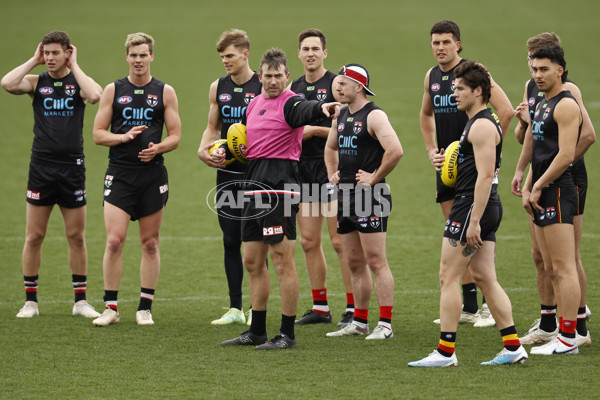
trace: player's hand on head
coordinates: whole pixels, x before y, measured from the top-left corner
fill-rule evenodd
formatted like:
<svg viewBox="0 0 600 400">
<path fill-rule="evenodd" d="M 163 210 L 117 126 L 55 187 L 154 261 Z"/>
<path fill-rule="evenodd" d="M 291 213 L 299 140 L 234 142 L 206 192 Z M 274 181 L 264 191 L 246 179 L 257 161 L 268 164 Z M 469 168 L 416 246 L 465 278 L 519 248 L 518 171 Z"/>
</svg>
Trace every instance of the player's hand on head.
<svg viewBox="0 0 600 400">
<path fill-rule="evenodd" d="M 69 68 L 76 64 L 77 64 L 77 49 L 72 43 L 67 50 L 67 65 Z"/>
<path fill-rule="evenodd" d="M 37 47 L 33 57 L 36 61 L 38 65 L 45 64 L 43 49 L 43 44 L 40 42 Z"/>
</svg>

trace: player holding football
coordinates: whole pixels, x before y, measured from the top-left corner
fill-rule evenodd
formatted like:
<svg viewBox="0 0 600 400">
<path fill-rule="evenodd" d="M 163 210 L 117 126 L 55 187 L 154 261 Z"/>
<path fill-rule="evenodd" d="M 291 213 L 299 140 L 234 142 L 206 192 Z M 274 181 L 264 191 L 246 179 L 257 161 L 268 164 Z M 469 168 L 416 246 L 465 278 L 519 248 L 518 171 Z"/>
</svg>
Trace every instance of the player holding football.
<svg viewBox="0 0 600 400">
<path fill-rule="evenodd" d="M 86 300 L 87 272 L 87 251 L 85 242 L 86 204 L 85 173 L 82 130 L 86 103 L 96 104 L 99 100 L 103 90 L 96 82 L 85 74 L 79 66 L 77 48 L 71 44 L 68 34 L 62 31 L 53 31 L 44 36 L 41 43 L 37 47 L 33 57 L 8 73 L 2 78 L 1 85 L 8 92 L 16 95 L 27 94 L 31 98 L 34 114 L 34 136 L 27 188 L 26 237 L 22 258 L 22 264 L 26 296 L 26 303 L 17 314 L 17 318 L 31 318 L 39 315 L 37 293 L 39 272 L 41 265 L 41 250 L 54 204 L 58 204 L 64 221 L 75 299 L 72 314 L 93 318 L 100 315 Z M 47 71 L 39 75 L 28 74 L 37 66 L 45 64 Z"/>
<path fill-rule="evenodd" d="M 323 117 L 337 117 L 340 104 L 306 100 L 285 88 L 289 75 L 285 53 L 273 47 L 264 54 L 260 63 L 260 78 L 265 92 L 258 96 L 249 104 L 246 117 L 248 167 L 245 178 L 250 182 L 245 194 L 249 200 L 244 202 L 242 229 L 242 237 L 244 249 L 244 262 L 250 281 L 252 308 L 252 322 L 249 330 L 236 338 L 224 341 L 222 345 L 252 345 L 261 350 L 282 349 L 296 347 L 294 327 L 299 291 L 298 277 L 295 270 L 294 253 L 296 234 L 296 217 L 299 192 L 289 192 L 290 186 L 299 186 L 300 180 L 298 162 L 300 157 L 303 126 Z M 279 333 L 268 342 L 266 328 L 266 308 L 270 290 L 269 275 L 264 261 L 269 252 L 280 283 L 282 316 Z M 264 214 L 265 205 L 270 212 Z"/>
<path fill-rule="evenodd" d="M 571 173 L 570 166 L 578 155 L 577 146 L 581 131 L 583 119 L 581 110 L 576 100 L 564 86 L 567 78 L 566 62 L 562 48 L 550 47 L 541 47 L 532 56 L 531 71 L 536 84 L 540 91 L 544 92 L 544 98 L 538 105 L 526 135 L 532 135 L 532 163 L 522 190 L 523 205 L 534 221 L 535 237 L 541 253 L 544 265 L 554 273 L 555 294 L 557 298 L 560 316 L 558 336 L 546 344 L 531 349 L 531 354 L 577 354 L 579 350 L 576 338 L 576 327 L 581 294 L 575 259 L 575 237 L 573 219 L 577 212 L 578 195 Z"/>
<path fill-rule="evenodd" d="M 459 55 L 462 50 L 462 45 L 459 27 L 454 21 L 443 20 L 434 24 L 430 32 L 432 51 L 438 65 L 429 69 L 425 76 L 424 85 L 424 91 L 420 115 L 420 127 L 426 147 L 432 166 L 439 171 L 444 160 L 443 150 L 451 143 L 459 139 L 461 134 L 468 119 L 465 113 L 457 109 L 453 95 L 455 82 L 454 69 L 464 61 Z M 478 327 L 493 326 L 495 322 L 483 300 L 482 310 L 478 314 L 477 291 L 471 272 L 467 269 L 462 279 L 463 301 L 463 311 L 461 315 L 460 323 L 471 323 Z M 513 110 L 509 100 L 503 91 L 492 79 L 490 103 L 494 108 L 499 118 L 503 133 L 507 131 L 513 116 Z M 446 221 L 455 198 L 455 190 L 444 185 L 438 172 L 436 175 L 437 183 L 436 202 L 440 204 Z"/>
<path fill-rule="evenodd" d="M 325 150 L 325 161 L 330 182 L 339 186 L 340 194 L 337 217 L 338 229 L 351 274 L 352 285 L 356 306 L 353 321 L 337 331 L 326 333 L 330 337 L 369 334 L 368 317 L 369 303 L 374 283 L 379 307 L 379 322 L 367 340 L 382 340 L 392 338 L 393 334 L 391 323 L 394 292 L 394 280 L 386 257 L 386 243 L 387 221 L 392 204 L 391 193 L 384 179 L 396 166 L 403 154 L 402 146 L 384 111 L 367 99 L 367 95 L 375 95 L 369 87 L 369 75 L 366 69 L 358 64 L 346 64 L 340 71 L 340 78 L 335 86 L 340 101 L 349 105 L 342 109 L 338 118 L 333 120 Z"/>
<path fill-rule="evenodd" d="M 586 325 L 586 291 L 587 281 L 581 260 L 580 249 L 583 215 L 587 191 L 587 173 L 583 157 L 584 153 L 595 140 L 595 132 L 590 118 L 584 105 L 579 88 L 572 81 L 568 80 L 563 84 L 565 89 L 570 91 L 577 101 L 582 113 L 583 121 L 580 138 L 577 145 L 574 165 L 570 169 L 578 193 L 578 203 L 577 212 L 573 219 L 575 238 L 575 249 L 577 270 L 580 284 L 581 298 L 578 311 L 576 339 L 579 347 L 591 345 L 591 337 Z M 558 283 L 551 281 L 552 271 L 546 271 L 543 260 L 535 236 L 534 223 L 530 218 L 530 233 L 532 240 L 532 255 L 536 269 L 537 284 L 541 307 L 541 317 L 535 321 L 528 333 L 520 339 L 523 344 L 541 344 L 549 342 L 557 336 L 558 330 L 556 318 L 557 302 L 560 298 L 555 296 L 555 289 Z M 537 106 L 544 98 L 544 93 L 537 88 L 536 81 L 532 78 L 526 82 L 523 102 L 516 109 L 516 115 L 519 121 L 515 130 L 516 138 L 523 146 L 511 186 L 512 193 L 520 197 L 524 171 L 531 158 L 531 148 L 533 140 L 531 135 L 525 135 L 535 112 Z M 553 47 L 560 48 L 560 38 L 554 33 L 545 32 L 528 39 L 527 44 L 529 68 L 532 61 L 530 56 L 542 47 Z"/>
<path fill-rule="evenodd" d="M 456 79 L 454 97 L 458 109 L 467 113 L 469 119 L 460 140 L 457 180 L 455 188 L 456 199 L 452 206 L 444 232 L 440 268 L 440 338 L 438 348 L 425 358 L 408 364 L 413 367 L 441 367 L 454 366 L 458 364 L 455 352 L 456 334 L 461 312 L 461 302 L 458 284 L 466 269 L 470 267 L 477 285 L 481 289 L 500 331 L 504 345 L 503 349 L 493 360 L 481 364 L 492 365 L 524 363 L 529 357 L 519 341 L 513 320 L 510 300 L 496 279 L 495 268 L 495 234 L 502 218 L 502 206 L 493 181 L 500 166 L 503 136 L 501 127 L 497 118 L 487 107 L 491 94 L 492 81 L 487 70 L 480 63 L 465 60 L 454 71 Z"/>
<path fill-rule="evenodd" d="M 298 225 L 301 236 L 300 240 L 304 253 L 308 275 L 312 292 L 313 307 L 304 313 L 303 317 L 295 322 L 300 325 L 319 323 L 330 323 L 332 320 L 328 303 L 326 284 L 327 266 L 321 244 L 323 223 L 326 215 L 328 231 L 334 249 L 338 257 L 347 299 L 346 310 L 337 326 L 341 327 L 353 320 L 354 304 L 350 274 L 345 258 L 336 225 L 337 219 L 335 213 L 337 202 L 333 186 L 328 189 L 328 199 L 321 198 L 321 188 L 329 184 L 324 160 L 324 148 L 331 124 L 331 119 L 323 118 L 304 127 L 300 168 L 303 186 L 298 215 Z M 305 74 L 292 82 L 289 88 L 295 93 L 303 95 L 306 99 L 330 102 L 335 101 L 332 82 L 337 75 L 325 68 L 323 62 L 327 55 L 326 36 L 318 29 L 307 29 L 298 35 L 298 56 L 303 65 Z"/>
<path fill-rule="evenodd" d="M 197 156 L 209 166 L 217 169 L 218 198 L 238 198 L 238 189 L 234 182 L 242 179 L 246 165 L 236 161 L 226 167 L 224 156 L 216 154 L 211 156 L 208 150 L 217 139 L 227 139 L 227 131 L 232 124 L 241 122 L 246 112 L 249 102 L 257 95 L 261 93 L 262 86 L 258 76 L 249 66 L 249 39 L 245 31 L 234 29 L 223 33 L 217 43 L 217 49 L 227 74 L 212 83 L 209 90 L 209 107 L 208 124 L 203 134 Z M 224 260 L 225 269 L 229 290 L 230 306 L 227 312 L 220 318 L 212 321 L 212 325 L 225 325 L 233 323 L 247 323 L 242 306 L 242 293 L 243 267 L 241 252 L 241 209 L 224 204 L 218 210 L 218 220 L 223 234 Z M 247 316 L 251 317 L 251 310 Z"/>
<path fill-rule="evenodd" d="M 142 253 L 140 269 L 141 293 L 136 318 L 138 325 L 154 325 L 151 310 L 160 269 L 159 238 L 164 209 L 169 195 L 168 179 L 163 154 L 178 148 L 181 135 L 181 124 L 176 93 L 172 87 L 152 77 L 150 67 L 154 57 L 154 38 L 142 32 L 128 35 L 126 42 L 126 59 L 129 65 L 129 75 L 107 86 L 102 96 L 94 124 L 93 137 L 96 144 L 110 147 L 109 162 L 104 184 L 104 216 L 107 238 L 103 264 L 106 309 L 102 315 L 93 321 L 95 326 L 105 326 L 118 323 L 120 319 L 117 303 L 118 290 L 123 270 L 122 252 L 130 220 L 139 220 L 139 231 Z M 163 125 L 167 131 L 167 137 L 162 141 Z"/>
</svg>

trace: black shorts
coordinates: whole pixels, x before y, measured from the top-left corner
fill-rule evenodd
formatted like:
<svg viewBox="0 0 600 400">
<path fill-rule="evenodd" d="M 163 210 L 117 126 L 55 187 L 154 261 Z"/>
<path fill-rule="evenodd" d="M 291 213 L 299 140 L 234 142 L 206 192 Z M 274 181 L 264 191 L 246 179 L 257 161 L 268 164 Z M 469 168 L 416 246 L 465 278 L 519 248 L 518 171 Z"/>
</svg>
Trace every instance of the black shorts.
<svg viewBox="0 0 600 400">
<path fill-rule="evenodd" d="M 339 188 L 337 227 L 338 234 L 346 234 L 357 230 L 362 233 L 369 233 L 386 232 L 388 217 L 392 207 L 392 199 L 388 184 L 380 183 L 373 187 L 361 185 L 357 185 L 352 189 L 345 189 L 342 183 Z"/>
<path fill-rule="evenodd" d="M 469 197 L 458 197 L 453 204 L 447 221 L 445 225 L 443 237 L 453 239 L 462 243 L 466 243 L 466 232 L 469 225 L 470 217 L 473 205 L 473 199 Z M 500 201 L 489 201 L 480 221 L 480 225 L 481 231 L 480 236 L 483 241 L 496 241 L 496 234 L 503 216 L 503 209 Z"/>
<path fill-rule="evenodd" d="M 86 205 L 85 172 L 85 166 L 82 164 L 78 166 L 69 166 L 69 167 L 45 164 L 31 161 L 29 169 L 29 173 L 26 198 L 27 202 L 34 205 L 45 206 L 57 204 L 62 207 L 69 208 L 78 208 Z"/>
<path fill-rule="evenodd" d="M 573 224 L 573 218 L 577 213 L 577 191 L 575 186 L 564 186 L 562 187 L 553 185 L 542 190 L 538 204 L 545 210 L 541 212 L 532 207 L 534 214 L 534 223 L 538 226 L 542 227 L 558 223 L 562 223 Z"/>
<path fill-rule="evenodd" d="M 576 186 L 577 194 L 577 208 L 575 216 L 576 215 L 583 215 L 584 211 L 587 193 L 587 186 Z"/>
<path fill-rule="evenodd" d="M 326 203 L 337 199 L 337 189 L 335 185 L 329 183 L 326 167 L 323 158 L 316 158 L 314 159 L 307 159 L 301 160 L 299 164 L 300 168 L 301 182 L 301 194 L 302 192 L 301 202 L 306 203 L 311 203 L 315 202 Z"/>
<path fill-rule="evenodd" d="M 436 203 L 442 203 L 450 200 L 454 200 L 455 196 L 455 189 L 447 186 L 442 182 L 440 173 L 436 171 Z"/>
<path fill-rule="evenodd" d="M 163 164 L 156 164 L 141 168 L 128 168 L 111 166 L 107 169 L 104 184 L 104 201 L 105 201 L 121 209 L 130 215 L 132 221 L 148 216 L 161 210 L 167 203 L 169 191 L 167 170 Z"/>
<path fill-rule="evenodd" d="M 290 240 L 296 240 L 296 217 L 298 210 L 298 200 L 291 201 L 291 196 L 280 195 L 276 194 L 268 195 L 257 195 L 249 194 L 247 197 L 248 201 L 244 202 L 244 206 L 241 217 L 242 219 L 241 226 L 243 242 L 258 241 L 262 241 L 266 244 L 274 244 L 283 241 L 284 236 Z"/>
</svg>

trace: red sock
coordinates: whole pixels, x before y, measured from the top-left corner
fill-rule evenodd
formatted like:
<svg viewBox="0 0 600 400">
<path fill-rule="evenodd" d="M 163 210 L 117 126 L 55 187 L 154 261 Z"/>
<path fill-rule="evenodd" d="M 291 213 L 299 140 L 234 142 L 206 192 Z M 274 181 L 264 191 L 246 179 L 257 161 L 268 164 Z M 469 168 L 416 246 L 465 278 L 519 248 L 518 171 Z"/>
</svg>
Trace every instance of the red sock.
<svg viewBox="0 0 600 400">
<path fill-rule="evenodd" d="M 391 322 L 393 306 L 380 306 L 380 321 Z"/>
<path fill-rule="evenodd" d="M 348 309 L 354 310 L 354 299 L 353 294 L 351 291 L 350 293 L 346 293 L 347 302 L 346 311 L 350 311 Z"/>
<path fill-rule="evenodd" d="M 326 287 L 322 289 L 312 290 L 313 304 L 313 311 L 323 315 L 327 315 L 329 313 L 329 309 L 327 299 L 327 292 Z"/>
</svg>

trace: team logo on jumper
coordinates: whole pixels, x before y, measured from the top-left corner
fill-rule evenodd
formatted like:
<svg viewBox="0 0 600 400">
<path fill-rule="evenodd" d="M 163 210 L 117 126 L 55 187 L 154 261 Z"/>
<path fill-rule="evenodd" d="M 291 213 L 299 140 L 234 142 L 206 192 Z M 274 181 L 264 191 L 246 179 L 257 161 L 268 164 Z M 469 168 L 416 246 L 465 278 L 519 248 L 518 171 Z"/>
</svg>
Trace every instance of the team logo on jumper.
<svg viewBox="0 0 600 400">
<path fill-rule="evenodd" d="M 323 101 L 326 99 L 327 95 L 327 89 L 318 89 L 317 96 L 317 100 L 322 101 Z"/>
<path fill-rule="evenodd" d="M 46 86 L 39 89 L 39 92 L 43 95 L 49 95 L 53 93 L 54 91 L 54 89 Z"/>
<path fill-rule="evenodd" d="M 356 121 L 358 122 L 355 122 L 353 127 L 353 131 L 355 134 L 359 134 L 362 129 L 362 122 Z"/>
<path fill-rule="evenodd" d="M 431 89 L 434 93 L 435 92 L 439 91 L 441 87 L 439 83 L 435 83 L 431 85 Z"/>
<path fill-rule="evenodd" d="M 305 97 L 306 96 L 302 93 L 298 93 L 297 96 L 299 96 L 304 99 Z"/>
<path fill-rule="evenodd" d="M 455 234 L 459 232 L 461 228 L 461 223 L 455 222 L 451 222 L 449 229 L 452 234 Z"/>
<path fill-rule="evenodd" d="M 223 102 L 227 102 L 231 100 L 232 96 L 230 94 L 224 93 L 219 96 L 219 101 Z"/>
<path fill-rule="evenodd" d="M 543 115 L 543 119 L 546 119 L 549 115 L 550 111 L 551 113 L 552 108 L 548 107 L 549 108 L 546 108 L 544 113 Z"/>
<path fill-rule="evenodd" d="M 34 200 L 40 200 L 40 192 L 30 191 L 32 190 L 27 190 L 27 195 L 25 196 L 29 199 Z"/>
<path fill-rule="evenodd" d="M 378 228 L 380 225 L 380 218 L 376 216 L 372 216 L 374 217 L 370 217 L 370 222 L 369 222 L 372 228 Z"/>
<path fill-rule="evenodd" d="M 120 104 L 128 104 L 132 102 L 133 101 L 132 97 L 128 96 L 122 96 L 116 101 Z"/>
<path fill-rule="evenodd" d="M 530 97 L 528 101 L 529 106 L 534 106 L 535 102 L 535 98 L 534 97 Z"/>
<path fill-rule="evenodd" d="M 452 79 L 451 86 L 451 91 L 454 92 L 455 88 L 455 82 L 457 81 L 453 80 Z"/>
<path fill-rule="evenodd" d="M 548 219 L 553 219 L 556 215 L 556 211 L 555 207 L 548 207 L 547 209 L 546 207 L 545 213 Z"/>
<path fill-rule="evenodd" d="M 246 104 L 250 104 L 248 103 L 256 96 L 255 93 L 245 93 L 244 96 L 244 100 Z"/>
<path fill-rule="evenodd" d="M 105 186 L 106 188 L 111 187 L 114 176 L 110 175 L 106 175 L 105 180 Z"/>
<path fill-rule="evenodd" d="M 344 123 L 340 123 L 339 125 L 338 123 L 338 132 L 342 132 L 344 130 L 345 126 L 345 124 Z"/>
<path fill-rule="evenodd" d="M 539 115 L 540 110 L 539 112 L 539 108 L 538 111 L 537 109 L 534 115 L 534 119 L 535 118 Z"/>
<path fill-rule="evenodd" d="M 148 94 L 147 97 L 147 104 L 151 106 L 151 107 L 155 107 L 158 103 L 158 96 L 150 94 Z"/>
<path fill-rule="evenodd" d="M 272 227 L 264 227 L 263 230 L 263 236 L 271 236 L 276 235 L 283 234 L 283 230 L 282 226 L 274 226 Z"/>
<path fill-rule="evenodd" d="M 76 92 L 75 85 L 66 85 L 65 88 L 65 93 L 69 96 L 73 96 L 75 93 Z"/>
</svg>

